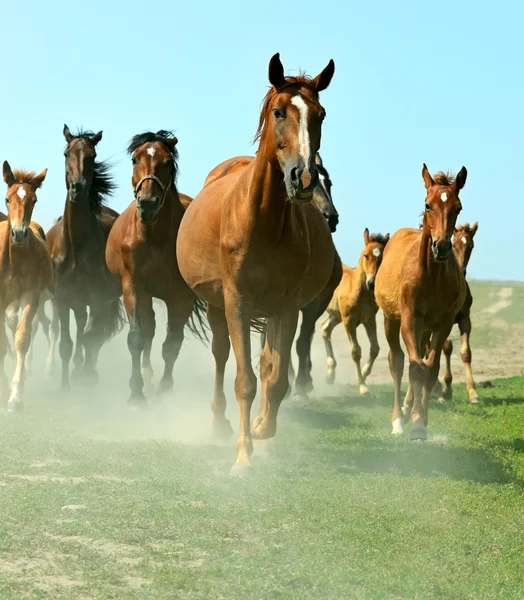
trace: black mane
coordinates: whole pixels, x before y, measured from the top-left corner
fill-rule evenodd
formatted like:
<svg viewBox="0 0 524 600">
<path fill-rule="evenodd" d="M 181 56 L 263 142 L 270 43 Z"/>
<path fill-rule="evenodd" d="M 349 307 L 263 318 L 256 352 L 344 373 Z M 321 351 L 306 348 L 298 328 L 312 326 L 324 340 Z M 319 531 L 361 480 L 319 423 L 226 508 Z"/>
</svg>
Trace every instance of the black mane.
<svg viewBox="0 0 524 600">
<path fill-rule="evenodd" d="M 89 204 L 92 211 L 96 214 L 100 214 L 101 209 L 106 203 L 108 197 L 112 195 L 117 186 L 110 172 L 112 165 L 108 160 L 99 162 L 95 160 L 93 178 L 89 194 Z M 73 137 L 87 140 L 92 142 L 96 134 L 90 131 L 80 129 Z"/>
<path fill-rule="evenodd" d="M 156 133 L 150 132 L 145 132 L 134 136 L 129 143 L 127 150 L 131 156 L 141 145 L 148 143 L 159 142 L 163 144 L 165 148 L 169 151 L 173 159 L 172 180 L 172 186 L 175 187 L 176 183 L 176 179 L 178 172 L 178 152 L 177 148 L 170 145 L 167 141 L 174 138 L 175 136 L 174 132 L 170 130 L 160 130 Z"/>
<path fill-rule="evenodd" d="M 383 234 L 379 233 L 372 233 L 369 237 L 370 241 L 384 245 L 386 242 L 385 236 Z"/>
</svg>

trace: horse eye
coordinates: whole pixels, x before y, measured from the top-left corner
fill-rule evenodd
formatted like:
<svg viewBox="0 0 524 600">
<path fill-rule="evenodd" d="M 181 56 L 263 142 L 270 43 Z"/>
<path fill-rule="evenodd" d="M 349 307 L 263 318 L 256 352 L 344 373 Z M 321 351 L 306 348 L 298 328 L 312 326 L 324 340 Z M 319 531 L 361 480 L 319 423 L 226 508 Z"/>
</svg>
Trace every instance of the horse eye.
<svg viewBox="0 0 524 600">
<path fill-rule="evenodd" d="M 64 152 L 64 156 L 65 158 L 69 158 L 70 154 L 68 152 Z"/>
<path fill-rule="evenodd" d="M 5 200 L 7 206 L 10 202 L 10 201 L 7 197 Z"/>
<path fill-rule="evenodd" d="M 425 210 L 428 212 L 430 212 L 432 209 L 430 205 L 426 203 L 425 206 Z"/>
<path fill-rule="evenodd" d="M 365 260 L 368 260 L 368 256 L 366 253 L 364 256 Z"/>
<path fill-rule="evenodd" d="M 134 157 L 132 159 L 132 164 L 134 165 L 138 164 L 138 159 Z"/>
<path fill-rule="evenodd" d="M 273 115 L 278 119 L 283 118 L 283 115 L 282 111 L 276 108 L 274 109 L 273 110 Z"/>
</svg>

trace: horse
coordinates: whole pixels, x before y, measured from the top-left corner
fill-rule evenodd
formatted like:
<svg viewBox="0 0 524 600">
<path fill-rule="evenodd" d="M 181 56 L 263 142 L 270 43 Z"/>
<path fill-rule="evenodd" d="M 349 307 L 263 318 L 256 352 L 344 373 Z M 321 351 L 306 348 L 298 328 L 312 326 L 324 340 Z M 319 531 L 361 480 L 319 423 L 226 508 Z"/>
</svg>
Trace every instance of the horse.
<svg viewBox="0 0 524 600">
<path fill-rule="evenodd" d="M 208 303 L 208 318 L 213 337 L 212 349 L 217 365 L 217 380 L 222 377 L 232 341 L 237 367 L 235 390 L 240 409 L 240 430 L 237 445 L 237 458 L 230 475 L 244 476 L 252 474 L 253 439 L 267 439 L 275 436 L 279 406 L 288 389 L 288 367 L 300 309 L 314 300 L 328 283 L 334 267 L 335 249 L 327 222 L 311 200 L 319 178 L 315 157 L 320 147 L 321 129 L 325 112 L 319 101 L 319 93 L 327 88 L 334 74 L 333 60 L 316 78 L 286 76 L 279 55 L 275 53 L 269 64 L 269 79 L 271 86 L 264 100 L 255 139 L 260 141 L 256 156 L 246 168 L 225 175 L 203 188 L 187 208 L 178 232 L 177 253 L 181 274 L 193 291 Z M 250 328 L 253 317 L 267 319 L 267 336 L 260 362 L 262 396 L 259 414 L 250 428 L 250 414 L 257 387 L 257 379 L 252 366 Z M 212 405 L 215 431 L 230 431 L 230 425 L 225 416 L 225 399 L 216 393 Z"/>
<path fill-rule="evenodd" d="M 461 356 L 466 373 L 469 404 L 479 404 L 480 402 L 473 378 L 471 366 L 472 355 L 470 346 L 471 320 L 470 314 L 473 300 L 469 284 L 466 280 L 466 297 L 463 305 L 456 316 L 455 321 L 459 328 L 461 339 Z M 474 246 L 473 239 L 478 229 L 478 221 L 471 226 L 467 223 L 456 227 L 453 238 L 453 247 L 458 264 L 463 271 L 464 277 L 466 277 L 467 268 Z M 453 350 L 453 342 L 448 338 L 443 347 L 443 351 L 446 361 L 446 368 L 444 378 L 444 389 L 437 379 L 433 392 L 442 400 L 451 400 L 453 393 L 451 385 L 453 379 L 451 371 L 451 357 Z"/>
<path fill-rule="evenodd" d="M 316 322 L 324 312 L 342 276 L 342 264 L 337 252 L 336 262 L 329 282 L 321 294 L 309 305 L 301 309 L 302 317 L 299 334 L 296 343 L 296 349 L 299 360 L 298 370 L 296 376 L 290 359 L 289 375 L 291 384 L 294 380 L 294 393 L 298 396 L 306 399 L 308 394 L 313 388 L 313 383 L 311 375 L 312 363 L 310 354 L 311 350 L 311 344 Z M 331 233 L 335 233 L 339 220 L 339 215 L 334 205 L 331 194 L 332 181 L 319 153 L 315 157 L 319 178 L 318 182 L 313 192 L 313 202 L 321 212 L 328 223 Z M 250 156 L 239 156 L 222 162 L 209 173 L 203 186 L 206 187 L 221 177 L 246 168 L 255 158 Z M 214 391 L 225 399 L 223 391 L 223 377 L 219 377 L 217 384 L 221 389 Z M 262 327 L 261 344 L 262 350 L 265 344 L 266 334 L 265 328 Z"/>
<path fill-rule="evenodd" d="M 179 193 L 176 186 L 178 152 L 176 148 L 177 139 L 170 131 L 161 130 L 156 133 L 150 132 L 135 135 L 127 148 L 133 163 L 132 184 L 135 199 L 118 218 L 109 236 L 106 253 L 106 260 L 110 272 L 122 281 L 124 304 L 130 325 L 127 341 L 132 360 L 129 405 L 134 408 L 144 407 L 147 403 L 144 391 L 144 376 L 152 377 L 150 358 L 151 346 L 155 331 L 155 316 L 153 308 L 153 298 L 163 300 L 167 308 L 167 333 L 162 352 L 165 365 L 164 373 L 158 388 L 158 395 L 164 395 L 173 388 L 173 369 L 184 338 L 184 329 L 187 324 L 195 334 L 202 336 L 202 305 L 182 278 L 177 263 L 176 244 L 177 234 L 186 206 L 191 202 L 191 198 Z M 143 358 L 142 373 L 140 361 L 143 353 Z"/>
<path fill-rule="evenodd" d="M 378 308 L 374 294 L 375 279 L 382 260 L 384 251 L 391 235 L 370 234 L 367 227 L 364 232 L 364 249 L 361 254 L 357 267 L 353 268 L 343 265 L 343 271 L 342 280 L 336 289 L 327 308 L 328 316 L 321 325 L 327 356 L 327 370 L 326 381 L 331 385 L 335 379 L 335 371 L 337 364 L 334 356 L 331 338 L 333 329 L 343 321 L 351 347 L 351 356 L 356 365 L 357 383 L 361 395 L 367 395 L 369 391 L 365 383 L 371 371 L 380 349 L 378 342 L 376 326 L 376 315 Z M 357 327 L 363 323 L 370 342 L 370 352 L 369 360 L 361 370 L 361 349 L 357 339 Z"/>
<path fill-rule="evenodd" d="M 399 336 L 401 332 L 409 357 L 409 378 L 414 398 L 412 409 L 413 424 L 410 433 L 410 440 L 427 439 L 428 408 L 430 395 L 438 375 L 442 348 L 449 335 L 459 310 L 463 305 L 466 295 L 466 281 L 454 253 L 451 240 L 458 216 L 462 208 L 459 194 L 466 182 L 467 170 L 463 166 L 455 178 L 451 174 L 437 173 L 433 179 L 424 163 L 422 173 L 426 189 L 425 207 L 421 229 L 404 228 L 397 231 L 388 243 L 384 253 L 382 265 L 377 274 L 375 285 L 375 299 L 384 313 L 385 333 L 390 348 L 389 364 L 394 384 L 394 407 L 392 416 L 393 436 L 404 432 L 404 417 L 409 418 L 409 410 L 402 411 L 400 400 L 400 387 L 404 364 L 404 354 L 400 345 Z M 429 354 L 424 361 L 424 335 L 431 335 Z"/>
<path fill-rule="evenodd" d="M 62 363 L 61 389 L 65 391 L 70 389 L 69 363 L 73 354 L 73 344 L 70 333 L 70 310 L 74 312 L 77 328 L 76 345 L 73 360 L 73 379 L 87 385 L 95 385 L 99 379 L 96 367 L 101 346 L 123 328 L 123 318 L 120 298 L 121 292 L 121 282 L 109 272 L 105 259 L 105 250 L 108 236 L 115 221 L 115 213 L 103 208 L 104 203 L 114 191 L 115 185 L 110 173 L 110 164 L 96 160 L 96 148 L 102 137 L 102 132 L 78 131 L 74 136 L 65 124 L 63 134 L 66 140 L 65 163 L 67 193 L 63 217 L 56 222 L 47 234 L 47 244 L 54 263 L 57 276 L 56 292 L 53 301 L 53 312 L 60 320 L 60 339 L 59 350 Z"/>
<path fill-rule="evenodd" d="M 25 361 L 31 342 L 31 333 L 32 323 L 38 308 L 41 294 L 53 283 L 53 266 L 43 235 L 43 231 L 37 223 L 30 221 L 37 198 L 36 193 L 46 178 L 47 168 L 37 175 L 33 172 L 18 170 L 13 171 L 6 160 L 3 164 L 3 178 L 8 187 L 6 199 L 9 219 L 0 222 L 0 377 L 3 390 L 7 387 L 4 366 L 4 360 L 8 345 L 5 330 L 5 311 L 12 303 L 22 306 L 22 315 L 17 327 L 15 337 L 16 366 L 11 385 L 11 392 L 8 402 L 8 412 L 15 412 L 23 409 L 23 389 L 25 378 Z"/>
</svg>

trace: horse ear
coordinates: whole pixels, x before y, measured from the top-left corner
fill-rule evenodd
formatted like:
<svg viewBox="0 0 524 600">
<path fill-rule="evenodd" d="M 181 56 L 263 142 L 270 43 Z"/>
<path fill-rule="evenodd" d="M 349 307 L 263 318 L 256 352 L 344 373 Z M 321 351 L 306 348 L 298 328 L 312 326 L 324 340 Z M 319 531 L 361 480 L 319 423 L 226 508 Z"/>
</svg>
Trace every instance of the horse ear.
<svg viewBox="0 0 524 600">
<path fill-rule="evenodd" d="M 422 175 L 423 179 L 427 190 L 435 184 L 435 183 L 429 172 L 425 163 L 423 164 Z"/>
<path fill-rule="evenodd" d="M 319 153 L 318 152 L 315 156 L 315 162 L 317 166 L 323 167 L 323 162 L 321 157 Z"/>
<path fill-rule="evenodd" d="M 95 146 L 101 141 L 102 137 L 103 131 L 99 131 L 99 132 L 95 134 L 92 140 L 93 145 Z"/>
<path fill-rule="evenodd" d="M 169 139 L 167 139 L 166 142 L 171 148 L 173 151 L 178 142 L 178 139 L 175 137 Z"/>
<path fill-rule="evenodd" d="M 478 229 L 478 222 L 475 222 L 471 228 L 471 233 L 472 237 L 474 237 Z"/>
<path fill-rule="evenodd" d="M 16 183 L 16 180 L 9 164 L 7 161 L 4 161 L 3 166 L 3 175 L 4 181 L 7 185 L 9 187 Z"/>
<path fill-rule="evenodd" d="M 31 184 L 33 188 L 35 191 L 40 188 L 40 187 L 45 179 L 47 172 L 47 168 L 45 168 L 40 174 L 36 176 L 32 179 Z"/>
<path fill-rule="evenodd" d="M 466 182 L 467 174 L 467 169 L 463 166 L 457 175 L 454 184 L 456 190 L 459 191 L 463 188 Z"/>
<path fill-rule="evenodd" d="M 271 59 L 269 64 L 269 68 L 268 75 L 270 83 L 277 89 L 285 83 L 284 68 L 280 60 L 279 53 L 276 53 Z"/>
<path fill-rule="evenodd" d="M 369 232 L 368 228 L 367 227 L 364 231 L 364 235 L 363 233 L 365 245 L 367 245 L 370 243 Z"/>
<path fill-rule="evenodd" d="M 388 232 L 384 237 L 384 246 L 386 246 L 390 239 L 390 235 Z"/>
<path fill-rule="evenodd" d="M 68 144 L 72 141 L 73 137 L 67 125 L 65 123 L 64 125 L 63 134 Z"/>
<path fill-rule="evenodd" d="M 335 62 L 331 59 L 328 64 L 321 73 L 316 76 L 312 81 L 313 84 L 317 92 L 318 93 L 324 90 L 329 86 L 335 71 Z"/>
</svg>

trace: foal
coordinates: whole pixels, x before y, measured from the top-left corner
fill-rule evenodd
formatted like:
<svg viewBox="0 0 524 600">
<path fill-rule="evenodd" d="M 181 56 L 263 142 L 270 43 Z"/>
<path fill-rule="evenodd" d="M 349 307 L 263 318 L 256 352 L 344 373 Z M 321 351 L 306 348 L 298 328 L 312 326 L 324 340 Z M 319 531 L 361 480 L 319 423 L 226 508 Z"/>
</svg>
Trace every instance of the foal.
<svg viewBox="0 0 524 600">
<path fill-rule="evenodd" d="M 8 219 L 0 223 L 0 371 L 1 385 L 5 390 L 6 384 L 4 361 L 7 348 L 7 341 L 5 329 L 5 313 L 8 306 L 12 304 L 21 306 L 22 314 L 17 326 L 15 336 L 16 368 L 14 373 L 8 407 L 9 412 L 23 410 L 23 400 L 22 396 L 25 377 L 25 359 L 31 343 L 31 333 L 32 323 L 40 302 L 40 295 L 52 284 L 53 276 L 52 261 L 46 246 L 41 227 L 30 220 L 37 200 L 36 192 L 43 182 L 47 172 L 47 168 L 39 174 L 19 170 L 13 172 L 6 160 L 3 164 L 3 178 L 8 187 L 6 199 L 8 211 Z"/>
<path fill-rule="evenodd" d="M 466 284 L 463 273 L 456 259 L 451 240 L 458 215 L 462 209 L 459 194 L 466 181 L 467 172 L 464 166 L 456 177 L 439 172 L 433 179 L 424 163 L 422 174 L 427 192 L 422 226 L 422 230 L 406 228 L 396 232 L 389 242 L 385 251 L 382 266 L 376 277 L 375 296 L 378 304 L 384 312 L 386 336 L 390 347 L 389 362 L 394 384 L 393 434 L 403 434 L 404 422 L 401 404 L 400 389 L 405 357 L 398 338 L 401 332 L 409 357 L 409 378 L 414 394 L 414 402 L 412 410 L 413 424 L 410 434 L 411 439 L 427 439 L 428 408 L 430 395 L 438 375 L 442 348 L 449 335 L 459 310 L 463 305 L 466 295 Z M 426 332 L 431 334 L 430 348 L 427 358 L 423 360 L 423 339 Z"/>
<path fill-rule="evenodd" d="M 366 395 L 369 391 L 365 384 L 365 380 L 370 373 L 379 351 L 376 327 L 376 314 L 378 310 L 374 294 L 374 289 L 376 274 L 382 262 L 383 253 L 390 236 L 378 234 L 369 235 L 367 227 L 364 232 L 364 238 L 365 246 L 356 269 L 343 265 L 342 280 L 335 291 L 327 309 L 328 317 L 321 325 L 327 354 L 327 374 L 326 379 L 328 383 L 333 383 L 335 379 L 336 362 L 331 341 L 332 330 L 343 321 L 351 346 L 351 354 L 356 366 L 357 380 L 361 395 Z M 370 355 L 367 363 L 361 371 L 361 349 L 358 343 L 356 331 L 360 324 L 364 324 L 370 343 Z"/>
</svg>

